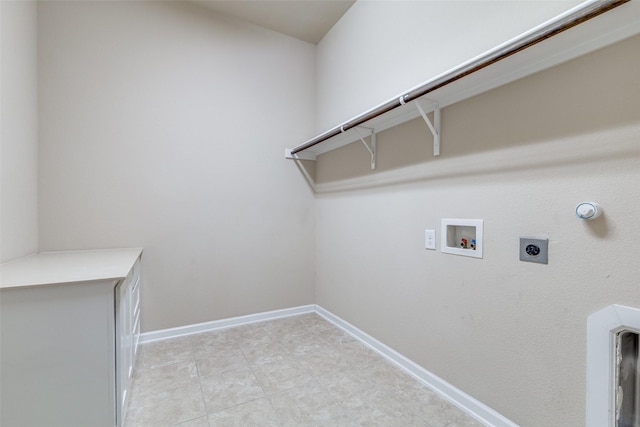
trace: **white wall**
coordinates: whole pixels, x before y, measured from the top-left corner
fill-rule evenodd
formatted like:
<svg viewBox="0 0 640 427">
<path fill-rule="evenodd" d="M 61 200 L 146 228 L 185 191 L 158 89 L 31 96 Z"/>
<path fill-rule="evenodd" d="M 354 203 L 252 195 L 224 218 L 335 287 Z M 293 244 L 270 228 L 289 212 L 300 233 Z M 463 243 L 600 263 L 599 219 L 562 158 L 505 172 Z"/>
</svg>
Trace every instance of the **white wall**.
<svg viewBox="0 0 640 427">
<path fill-rule="evenodd" d="M 292 164 L 283 157 L 284 148 L 302 140 L 313 126 L 314 46 L 261 28 L 223 18 L 199 7 L 181 2 L 43 2 L 39 4 L 40 128 L 40 240 L 41 250 L 144 246 L 144 282 L 142 290 L 142 330 L 149 331 L 305 304 L 313 303 L 313 195 Z"/>
<path fill-rule="evenodd" d="M 413 1 L 398 0 L 390 1 L 358 0 L 318 45 L 317 114 L 317 134 L 343 122 L 488 50 L 560 14 L 582 2 L 573 0 L 542 1 L 538 0 L 511 1 L 479 0 L 423 0 Z"/>
<path fill-rule="evenodd" d="M 431 141 L 426 126 L 418 119 L 378 135 L 378 170 L 370 172 L 365 149 L 356 143 L 320 156 L 316 166 L 318 188 L 343 188 L 316 196 L 316 302 L 524 427 L 585 425 L 586 320 L 589 315 L 613 303 L 640 307 L 636 242 L 640 240 L 636 213 L 640 210 L 640 56 L 640 36 L 613 46 L 451 106 L 442 110 L 442 156 L 431 158 Z M 424 229 L 439 229 L 441 217 L 484 219 L 484 259 L 467 258 L 424 249 Z M 519 236 L 549 238 L 549 265 L 525 263 L 518 260 Z M 592 223 L 576 219 L 572 210 L 579 201 L 600 201 L 606 214 Z"/>
<path fill-rule="evenodd" d="M 37 65 L 37 10 L 35 2 L 25 1 L 1 1 L 0 5 L 1 25 L 0 119 L 0 263 L 38 251 L 37 197 Z"/>
</svg>

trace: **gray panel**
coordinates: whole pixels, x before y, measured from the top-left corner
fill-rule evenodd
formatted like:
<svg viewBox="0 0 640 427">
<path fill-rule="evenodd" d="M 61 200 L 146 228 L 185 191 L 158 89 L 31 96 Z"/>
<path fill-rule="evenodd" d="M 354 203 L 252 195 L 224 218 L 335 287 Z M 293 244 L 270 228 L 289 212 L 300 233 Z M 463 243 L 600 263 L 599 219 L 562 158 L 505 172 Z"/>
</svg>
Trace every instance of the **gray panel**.
<svg viewBox="0 0 640 427">
<path fill-rule="evenodd" d="M 548 239 L 541 239 L 521 237 L 520 240 L 520 261 L 548 264 Z"/>
</svg>

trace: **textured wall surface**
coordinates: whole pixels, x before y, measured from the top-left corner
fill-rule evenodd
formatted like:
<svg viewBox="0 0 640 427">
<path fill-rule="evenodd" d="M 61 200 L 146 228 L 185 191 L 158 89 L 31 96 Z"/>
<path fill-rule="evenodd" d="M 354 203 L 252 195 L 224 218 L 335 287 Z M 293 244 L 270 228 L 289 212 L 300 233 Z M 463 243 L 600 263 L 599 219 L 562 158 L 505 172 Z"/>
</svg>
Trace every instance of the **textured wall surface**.
<svg viewBox="0 0 640 427">
<path fill-rule="evenodd" d="M 37 197 L 37 148 L 38 140 L 37 55 L 37 8 L 35 2 L 25 1 L 21 2 L 0 2 L 1 27 L 1 65 L 0 76 L 1 80 L 0 153 L 0 263 L 38 251 Z"/>
<path fill-rule="evenodd" d="M 284 148 L 301 139 L 313 125 L 313 103 L 296 103 L 292 99 L 312 99 L 314 91 L 314 46 L 268 30 L 224 18 L 185 2 L 43 2 L 39 4 L 40 116 L 40 245 L 42 250 L 144 246 L 144 284 L 142 290 L 142 330 L 148 331 L 300 305 L 313 302 L 313 194 L 283 154 Z"/>
<path fill-rule="evenodd" d="M 581 3 L 575 0 L 529 0 L 509 1 L 483 0 L 375 1 L 362 0 L 354 4 L 318 45 L 317 84 L 317 133 L 339 124 L 383 102 L 513 38 Z"/>
<path fill-rule="evenodd" d="M 431 158 L 431 136 L 420 118 L 378 135 L 378 170 L 371 172 L 365 148 L 355 143 L 320 156 L 317 166 L 318 185 L 327 191 L 317 196 L 317 303 L 367 332 L 520 425 L 525 426 L 580 426 L 585 420 L 586 321 L 589 315 L 613 303 L 640 307 L 638 281 L 640 266 L 633 246 L 640 238 L 636 212 L 640 211 L 640 56 L 640 36 L 451 106 L 442 110 L 442 157 Z M 484 259 L 477 259 L 424 250 L 424 229 L 436 229 L 440 246 L 440 218 L 484 219 Z M 519 236 L 549 238 L 549 265 L 519 262 Z M 573 211 L 579 201 L 598 201 L 604 209 L 604 216 L 590 222 L 577 219 Z"/>
</svg>

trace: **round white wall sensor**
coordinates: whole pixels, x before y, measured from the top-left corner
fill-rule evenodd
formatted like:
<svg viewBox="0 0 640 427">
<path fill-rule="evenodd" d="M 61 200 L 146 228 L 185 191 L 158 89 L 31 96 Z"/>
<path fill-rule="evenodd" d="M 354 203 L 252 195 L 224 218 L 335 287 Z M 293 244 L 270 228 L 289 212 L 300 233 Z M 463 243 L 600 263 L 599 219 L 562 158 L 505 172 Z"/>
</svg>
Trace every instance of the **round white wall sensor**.
<svg viewBox="0 0 640 427">
<path fill-rule="evenodd" d="M 583 219 L 589 220 L 594 219 L 601 215 L 602 209 L 598 203 L 594 202 L 581 202 L 576 206 L 575 211 L 577 217 Z"/>
</svg>

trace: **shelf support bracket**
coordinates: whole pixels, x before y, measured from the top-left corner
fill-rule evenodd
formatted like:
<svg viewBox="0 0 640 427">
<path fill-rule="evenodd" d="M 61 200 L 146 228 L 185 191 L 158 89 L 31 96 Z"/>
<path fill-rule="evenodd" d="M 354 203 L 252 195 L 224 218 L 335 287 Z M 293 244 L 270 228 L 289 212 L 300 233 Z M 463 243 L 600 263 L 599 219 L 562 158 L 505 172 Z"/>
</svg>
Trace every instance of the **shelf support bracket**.
<svg viewBox="0 0 640 427">
<path fill-rule="evenodd" d="M 358 136 L 358 137 L 365 147 L 371 156 L 371 169 L 375 171 L 377 158 L 376 154 L 377 150 L 376 149 L 376 136 L 374 128 L 369 128 L 361 126 L 358 126 L 353 128 Z M 358 128 L 366 129 L 369 133 L 370 139 L 370 143 L 367 143 L 362 135 L 358 130 Z"/>
<path fill-rule="evenodd" d="M 434 123 L 432 123 L 422 107 L 419 101 L 416 101 L 416 106 L 426 124 L 433 135 L 433 156 L 440 156 L 440 124 L 441 118 L 439 105 L 435 102 L 434 111 Z"/>
<path fill-rule="evenodd" d="M 302 153 L 293 154 L 291 153 L 292 149 L 286 147 L 285 152 L 285 157 L 286 159 L 299 160 L 311 160 L 315 161 L 316 160 L 316 156 L 315 154 L 300 152 Z"/>
</svg>

